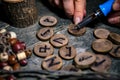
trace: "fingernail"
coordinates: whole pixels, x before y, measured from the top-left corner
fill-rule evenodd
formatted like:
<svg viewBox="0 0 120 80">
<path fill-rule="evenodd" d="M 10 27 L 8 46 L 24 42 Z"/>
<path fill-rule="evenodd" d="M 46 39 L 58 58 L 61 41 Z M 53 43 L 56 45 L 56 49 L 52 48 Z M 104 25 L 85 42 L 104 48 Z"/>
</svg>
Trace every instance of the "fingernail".
<svg viewBox="0 0 120 80">
<path fill-rule="evenodd" d="M 115 9 L 118 10 L 120 10 L 120 4 L 118 3 L 115 4 Z"/>
<path fill-rule="evenodd" d="M 109 21 L 107 22 L 112 22 L 114 20 L 111 18 L 107 20 Z"/>
<path fill-rule="evenodd" d="M 74 21 L 74 22 L 76 26 L 80 21 L 81 23 L 81 19 L 78 17 L 76 17 Z"/>
<path fill-rule="evenodd" d="M 109 20 L 108 18 L 108 22 L 113 24 L 115 22 L 114 18 L 110 18 Z"/>
</svg>

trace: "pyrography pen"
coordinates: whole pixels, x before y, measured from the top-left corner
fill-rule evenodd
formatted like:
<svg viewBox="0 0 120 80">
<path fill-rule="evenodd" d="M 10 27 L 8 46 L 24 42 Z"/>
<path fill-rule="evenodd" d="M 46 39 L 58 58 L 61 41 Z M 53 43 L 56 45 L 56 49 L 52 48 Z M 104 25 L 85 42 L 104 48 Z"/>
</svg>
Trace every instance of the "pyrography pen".
<svg viewBox="0 0 120 80">
<path fill-rule="evenodd" d="M 84 18 L 82 22 L 78 23 L 79 24 L 75 26 L 75 29 L 79 29 L 78 30 L 84 27 L 89 23 L 95 20 L 95 19 L 99 19 L 101 17 L 106 16 L 111 12 L 113 3 L 114 3 L 114 0 L 109 0 L 104 3 L 100 5 L 99 4 L 99 9 L 94 12 L 86 17 L 87 18 Z"/>
</svg>

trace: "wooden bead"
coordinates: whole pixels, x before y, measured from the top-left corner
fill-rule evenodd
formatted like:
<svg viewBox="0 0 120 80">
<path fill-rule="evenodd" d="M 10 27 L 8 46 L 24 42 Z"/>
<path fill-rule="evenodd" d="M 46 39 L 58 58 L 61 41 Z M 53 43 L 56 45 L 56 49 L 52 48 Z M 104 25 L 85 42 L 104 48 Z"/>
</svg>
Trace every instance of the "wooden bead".
<svg viewBox="0 0 120 80">
<path fill-rule="evenodd" d="M 13 75 L 11 75 L 7 77 L 7 80 L 16 80 L 15 76 Z"/>
<path fill-rule="evenodd" d="M 0 29 L 0 33 L 5 33 L 6 31 L 6 29 Z"/>
<path fill-rule="evenodd" d="M 26 45 L 25 42 L 19 42 L 21 45 L 22 47 L 23 45 L 24 49 L 26 49 Z"/>
<path fill-rule="evenodd" d="M 17 63 L 17 61 L 16 56 L 12 55 L 10 55 L 8 61 L 9 64 L 12 65 L 16 63 Z"/>
<path fill-rule="evenodd" d="M 29 49 L 25 50 L 25 51 L 27 58 L 31 57 L 32 53 L 32 50 Z"/>
<path fill-rule="evenodd" d="M 2 68 L 4 69 L 2 70 L 13 71 L 13 68 L 10 66 L 6 66 Z"/>
<path fill-rule="evenodd" d="M 5 62 L 8 61 L 8 55 L 5 51 L 4 53 L 1 53 L 0 56 L 0 60 L 1 62 Z"/>
<path fill-rule="evenodd" d="M 9 39 L 10 44 L 13 45 L 19 40 L 16 38 L 11 38 L 13 39 Z"/>
<path fill-rule="evenodd" d="M 16 54 L 18 61 L 28 58 L 27 57 L 27 56 L 25 52 L 26 51 L 22 51 L 22 52 L 17 53 L 17 56 Z"/>
<path fill-rule="evenodd" d="M 10 39 L 14 38 L 18 38 L 17 37 L 16 33 L 11 31 L 11 32 L 8 33 L 10 37 Z"/>
<path fill-rule="evenodd" d="M 0 67 L 1 69 L 9 64 L 6 62 L 0 62 Z"/>
<path fill-rule="evenodd" d="M 27 63 L 28 63 L 26 59 L 20 61 L 20 65 L 23 66 L 27 65 Z"/>
<path fill-rule="evenodd" d="M 19 70 L 20 70 L 20 65 L 21 64 L 18 63 L 14 64 L 13 69 L 14 71 Z"/>
<path fill-rule="evenodd" d="M 13 52 L 17 53 L 19 51 L 27 49 L 26 48 L 26 46 L 24 42 L 16 42 L 12 47 Z"/>
</svg>

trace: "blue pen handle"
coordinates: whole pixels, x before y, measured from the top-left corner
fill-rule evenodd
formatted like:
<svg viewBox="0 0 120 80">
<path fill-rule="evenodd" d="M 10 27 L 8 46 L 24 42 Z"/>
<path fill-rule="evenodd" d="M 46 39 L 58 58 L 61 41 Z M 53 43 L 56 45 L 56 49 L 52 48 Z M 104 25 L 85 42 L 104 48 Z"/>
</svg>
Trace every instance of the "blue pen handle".
<svg viewBox="0 0 120 80">
<path fill-rule="evenodd" d="M 106 16 L 111 12 L 114 1 L 115 0 L 107 0 L 106 2 L 100 5 L 99 4 L 99 9 L 95 11 L 95 12 L 83 19 L 82 23 L 81 21 L 78 25 L 76 25 L 75 29 L 79 30 L 80 29 L 85 26 L 91 22 L 104 16 Z"/>
<path fill-rule="evenodd" d="M 112 8 L 112 6 L 115 0 L 109 0 L 104 3 L 100 5 L 99 6 L 100 9 L 104 15 L 105 16 L 106 16 L 111 12 Z"/>
</svg>

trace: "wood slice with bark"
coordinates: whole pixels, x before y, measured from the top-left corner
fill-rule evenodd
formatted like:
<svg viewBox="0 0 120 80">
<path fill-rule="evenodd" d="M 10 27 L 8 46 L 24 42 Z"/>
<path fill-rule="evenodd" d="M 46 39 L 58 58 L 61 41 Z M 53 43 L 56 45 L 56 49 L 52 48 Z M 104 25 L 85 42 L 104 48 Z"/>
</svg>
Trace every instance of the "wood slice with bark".
<svg viewBox="0 0 120 80">
<path fill-rule="evenodd" d="M 3 0 L 2 2 L 4 6 L 5 10 L 4 8 L 7 17 L 10 22 L 11 25 L 17 27 L 21 28 L 26 27 L 27 27 L 34 24 L 37 20 L 37 10 L 35 2 L 35 0 L 21 0 L 23 1 L 19 0 L 21 1 L 17 0 L 18 1 L 12 0 L 14 1 L 10 0 Z"/>
</svg>

